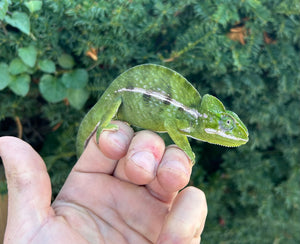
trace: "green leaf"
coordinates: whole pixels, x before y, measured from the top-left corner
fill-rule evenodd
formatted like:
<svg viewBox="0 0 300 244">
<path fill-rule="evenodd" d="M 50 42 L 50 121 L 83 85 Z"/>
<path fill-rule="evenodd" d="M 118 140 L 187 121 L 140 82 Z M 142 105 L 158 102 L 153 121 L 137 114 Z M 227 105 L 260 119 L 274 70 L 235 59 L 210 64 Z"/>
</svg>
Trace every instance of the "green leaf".
<svg viewBox="0 0 300 244">
<path fill-rule="evenodd" d="M 69 101 L 71 106 L 79 110 L 82 108 L 89 97 L 90 92 L 85 89 L 73 89 L 71 88 L 67 90 L 67 97 Z"/>
<path fill-rule="evenodd" d="M 36 1 L 32 0 L 34 1 L 25 2 L 24 4 L 28 9 L 31 13 L 38 11 L 42 8 L 42 1 Z"/>
<path fill-rule="evenodd" d="M 39 61 L 38 64 L 39 68 L 44 72 L 49 73 L 54 73 L 56 70 L 55 63 L 53 61 L 46 59 Z"/>
<path fill-rule="evenodd" d="M 10 81 L 9 87 L 14 93 L 21 96 L 25 96 L 28 92 L 30 88 L 30 76 L 27 74 L 22 74 L 22 75 L 15 77 L 14 76 L 11 82 Z"/>
<path fill-rule="evenodd" d="M 58 59 L 58 62 L 61 67 L 65 69 L 71 69 L 74 65 L 75 64 L 74 60 L 72 56 L 67 54 L 65 54 L 61 55 Z"/>
<path fill-rule="evenodd" d="M 20 12 L 15 11 L 14 13 L 13 11 L 12 17 L 11 17 L 7 15 L 5 16 L 5 20 L 6 22 L 14 27 L 15 27 L 24 33 L 28 35 L 30 34 L 30 21 L 28 16 L 26 13 Z"/>
<path fill-rule="evenodd" d="M 33 46 L 29 46 L 24 48 L 19 48 L 18 50 L 18 54 L 19 56 L 25 64 L 32 68 L 35 64 L 37 56 L 37 51 L 35 47 Z"/>
<path fill-rule="evenodd" d="M 8 65 L 5 63 L 0 63 L 0 90 L 4 89 L 9 84 L 11 80 L 11 79 L 10 75 L 8 71 Z"/>
<path fill-rule="evenodd" d="M 39 85 L 39 89 L 43 97 L 49 102 L 55 103 L 60 101 L 64 99 L 66 96 L 66 89 L 64 85 L 62 84 L 60 80 L 55 77 L 54 77 L 51 75 L 45 74 L 47 75 L 43 75 L 40 81 Z"/>
<path fill-rule="evenodd" d="M 12 60 L 9 65 L 8 70 L 12 75 L 17 75 L 28 71 L 29 70 L 28 66 L 25 65 L 20 58 L 16 58 Z"/>
<path fill-rule="evenodd" d="M 5 17 L 8 10 L 8 7 L 11 2 L 12 1 L 6 0 L 4 0 L 0 2 L 0 20 L 3 20 Z"/>
<path fill-rule="evenodd" d="M 63 74 L 62 79 L 62 81 L 67 88 L 83 88 L 87 85 L 88 79 L 88 74 L 86 70 L 84 69 L 77 69 L 67 73 Z"/>
</svg>

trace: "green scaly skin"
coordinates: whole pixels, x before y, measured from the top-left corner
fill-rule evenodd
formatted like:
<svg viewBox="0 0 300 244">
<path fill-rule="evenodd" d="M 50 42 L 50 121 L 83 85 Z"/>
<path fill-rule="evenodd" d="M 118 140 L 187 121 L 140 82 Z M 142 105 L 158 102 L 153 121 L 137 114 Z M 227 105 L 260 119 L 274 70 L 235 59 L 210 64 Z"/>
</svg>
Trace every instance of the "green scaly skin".
<svg viewBox="0 0 300 244">
<path fill-rule="evenodd" d="M 97 141 L 102 130 L 118 130 L 118 126 L 114 125 L 110 123 L 112 119 L 117 119 L 142 128 L 160 132 L 167 132 L 175 143 L 187 154 L 193 163 L 195 162 L 195 156 L 191 148 L 187 138 L 188 137 L 214 144 L 230 147 L 236 147 L 247 143 L 248 139 L 248 132 L 246 127 L 234 112 L 226 110 L 223 104 L 216 97 L 206 94 L 202 98 L 196 89 L 182 76 L 178 73 L 168 68 L 159 65 L 149 64 L 144 64 L 132 68 L 124 72 L 114 80 L 91 110 L 85 116 L 79 128 L 76 144 L 78 157 L 81 155 L 88 141 L 95 132 L 97 133 Z"/>
</svg>

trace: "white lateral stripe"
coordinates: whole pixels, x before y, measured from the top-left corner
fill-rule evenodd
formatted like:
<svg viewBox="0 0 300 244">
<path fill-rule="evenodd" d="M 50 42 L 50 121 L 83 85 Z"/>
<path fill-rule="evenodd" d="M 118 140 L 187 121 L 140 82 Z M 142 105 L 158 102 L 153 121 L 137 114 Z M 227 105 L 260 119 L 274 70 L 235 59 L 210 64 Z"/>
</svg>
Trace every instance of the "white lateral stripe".
<svg viewBox="0 0 300 244">
<path fill-rule="evenodd" d="M 150 96 L 162 101 L 166 101 L 175 106 L 176 107 L 184 109 L 182 110 L 190 114 L 196 118 L 201 117 L 203 117 L 203 115 L 199 113 L 196 109 L 189 108 L 184 105 L 181 103 L 165 95 L 158 92 L 152 91 L 147 90 L 142 88 L 131 88 L 133 89 L 126 88 L 122 88 L 116 91 L 117 92 L 132 92 L 149 95 Z"/>
<path fill-rule="evenodd" d="M 216 134 L 225 138 L 226 138 L 238 141 L 247 141 L 246 139 L 238 138 L 234 136 L 230 135 L 228 135 L 224 132 L 219 130 L 217 130 L 210 128 L 205 128 L 205 132 L 209 133 L 210 134 Z"/>
</svg>

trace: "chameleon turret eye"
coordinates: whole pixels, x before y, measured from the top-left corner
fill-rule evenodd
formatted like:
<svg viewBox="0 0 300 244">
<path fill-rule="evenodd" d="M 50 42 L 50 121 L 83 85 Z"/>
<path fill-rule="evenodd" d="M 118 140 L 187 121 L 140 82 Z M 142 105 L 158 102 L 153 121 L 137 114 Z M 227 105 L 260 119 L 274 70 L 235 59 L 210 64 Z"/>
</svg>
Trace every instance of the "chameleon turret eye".
<svg viewBox="0 0 300 244">
<path fill-rule="evenodd" d="M 225 131 L 228 131 L 233 129 L 235 125 L 235 123 L 232 117 L 231 117 L 227 115 L 223 115 L 220 120 L 219 124 L 221 129 Z"/>
</svg>

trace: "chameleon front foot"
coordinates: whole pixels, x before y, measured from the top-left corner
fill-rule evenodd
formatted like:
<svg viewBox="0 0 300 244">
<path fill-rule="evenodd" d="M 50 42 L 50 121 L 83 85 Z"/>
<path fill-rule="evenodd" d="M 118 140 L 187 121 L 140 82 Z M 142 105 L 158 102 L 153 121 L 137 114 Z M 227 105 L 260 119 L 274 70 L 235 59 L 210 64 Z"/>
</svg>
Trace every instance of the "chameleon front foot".
<svg viewBox="0 0 300 244">
<path fill-rule="evenodd" d="M 104 127 L 100 126 L 97 128 L 96 135 L 96 141 L 98 145 L 99 143 L 100 134 L 103 132 L 101 131 L 117 131 L 119 130 L 119 126 L 115 124 L 111 124 L 112 123 L 108 124 L 108 125 Z"/>
<path fill-rule="evenodd" d="M 192 150 L 186 135 L 182 134 L 180 130 L 171 122 L 173 121 L 165 121 L 165 127 L 169 135 L 175 144 L 185 152 L 190 159 L 193 165 L 195 164 L 195 155 Z"/>
</svg>

